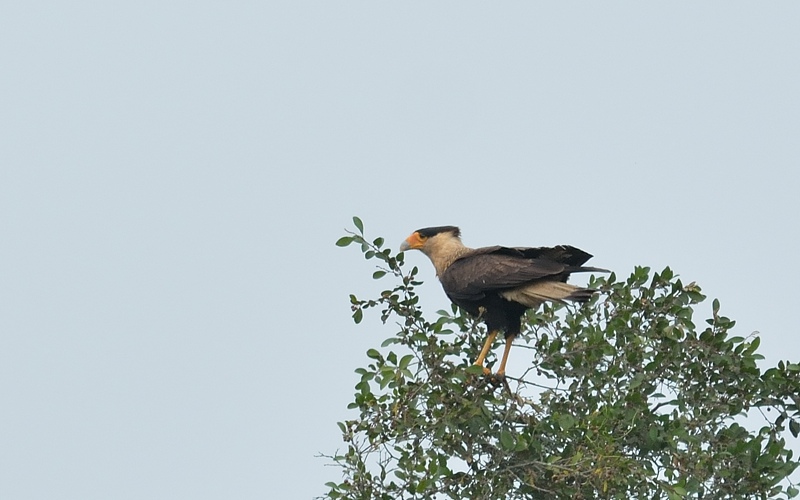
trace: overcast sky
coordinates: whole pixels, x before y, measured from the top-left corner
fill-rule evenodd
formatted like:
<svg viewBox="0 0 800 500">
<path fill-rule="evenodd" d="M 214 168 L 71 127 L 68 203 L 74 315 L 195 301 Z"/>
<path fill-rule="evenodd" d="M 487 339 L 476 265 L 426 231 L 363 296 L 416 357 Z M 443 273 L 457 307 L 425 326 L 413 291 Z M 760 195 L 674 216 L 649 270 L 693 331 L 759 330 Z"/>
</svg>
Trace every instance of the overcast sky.
<svg viewBox="0 0 800 500">
<path fill-rule="evenodd" d="M 217 499 L 312 498 L 340 474 L 316 454 L 335 452 L 342 444 L 336 422 L 354 416 L 346 410 L 367 351 L 395 331 L 370 314 L 361 326 L 352 325 L 347 295 L 373 291 L 372 266 L 356 249 L 333 246 L 354 214 L 363 218 L 369 237 L 384 236 L 394 248 L 417 227 L 459 224 L 468 246 L 573 244 L 595 255 L 592 263 L 626 276 L 635 265 L 672 266 L 685 282 L 697 281 L 737 323 L 737 335 L 760 331 L 766 360 L 800 359 L 797 311 L 800 162 L 800 5 L 796 2 L 287 2 L 142 1 L 134 2 L 5 2 L 0 9 L 0 493 L 2 499 Z M 421 291 L 432 313 L 448 304 L 427 259 L 415 252 L 407 260 L 419 265 L 426 282 Z"/>
</svg>

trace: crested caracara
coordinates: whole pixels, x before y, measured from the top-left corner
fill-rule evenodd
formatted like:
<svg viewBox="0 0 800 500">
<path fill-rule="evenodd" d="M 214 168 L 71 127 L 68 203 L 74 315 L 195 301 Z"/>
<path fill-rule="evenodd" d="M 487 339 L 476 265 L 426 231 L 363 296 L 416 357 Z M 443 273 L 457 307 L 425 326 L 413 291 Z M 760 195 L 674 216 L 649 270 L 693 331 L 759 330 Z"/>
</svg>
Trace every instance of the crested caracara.
<svg viewBox="0 0 800 500">
<path fill-rule="evenodd" d="M 572 246 L 528 248 L 495 246 L 472 249 L 461 243 L 459 228 L 452 225 L 418 229 L 402 243 L 401 250 L 418 249 L 430 258 L 445 292 L 451 301 L 471 314 L 482 318 L 488 329 L 488 337 L 475 363 L 481 366 L 498 332 L 504 331 L 506 345 L 497 375 L 503 377 L 512 341 L 521 331 L 521 318 L 527 309 L 535 308 L 545 301 L 562 302 L 566 301 L 587 302 L 596 290 L 578 287 L 565 283 L 572 272 L 608 272 L 603 269 L 581 266 L 593 256 Z M 484 373 L 489 375 L 489 370 L 484 367 Z"/>
</svg>

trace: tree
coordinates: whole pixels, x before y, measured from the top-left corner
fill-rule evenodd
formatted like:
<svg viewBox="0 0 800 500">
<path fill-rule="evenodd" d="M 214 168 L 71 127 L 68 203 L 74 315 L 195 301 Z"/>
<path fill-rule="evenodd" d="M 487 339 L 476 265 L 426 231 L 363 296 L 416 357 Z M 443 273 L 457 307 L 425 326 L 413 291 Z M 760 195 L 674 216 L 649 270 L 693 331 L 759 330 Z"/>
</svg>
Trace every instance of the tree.
<svg viewBox="0 0 800 500">
<path fill-rule="evenodd" d="M 465 315 L 454 307 L 429 320 L 419 306 L 417 268 L 407 269 L 403 255 L 383 248 L 383 239 L 367 240 L 361 220 L 354 217 L 356 229 L 337 241 L 337 246 L 359 245 L 365 257 L 380 262 L 372 278 L 390 281 L 390 287 L 371 300 L 349 296 L 356 324 L 361 322 L 365 310 L 378 309 L 383 323 L 397 325 L 397 331 L 378 348 L 368 350 L 369 365 L 355 370 L 361 377 L 351 407 L 358 417 L 339 423 L 347 449 L 331 458 L 344 474 L 341 483 L 328 483 L 327 499 L 467 498 L 474 499 L 711 498 L 793 498 L 799 491 L 788 478 L 798 465 L 786 443 L 787 431 L 796 438 L 800 430 L 800 364 L 783 361 L 763 371 L 758 365 L 759 337 L 728 336 L 735 321 L 721 315 L 718 300 L 713 300 L 712 315 L 700 328 L 693 323 L 694 308 L 706 299 L 697 284 L 683 284 L 668 267 L 658 274 L 640 266 L 624 281 L 611 276 L 590 279 L 589 286 L 600 291 L 590 303 L 580 307 L 549 305 L 527 315 L 525 333 L 519 339 L 531 359 L 529 368 L 519 376 L 497 381 L 471 366 L 487 333 L 479 320 Z"/>
</svg>

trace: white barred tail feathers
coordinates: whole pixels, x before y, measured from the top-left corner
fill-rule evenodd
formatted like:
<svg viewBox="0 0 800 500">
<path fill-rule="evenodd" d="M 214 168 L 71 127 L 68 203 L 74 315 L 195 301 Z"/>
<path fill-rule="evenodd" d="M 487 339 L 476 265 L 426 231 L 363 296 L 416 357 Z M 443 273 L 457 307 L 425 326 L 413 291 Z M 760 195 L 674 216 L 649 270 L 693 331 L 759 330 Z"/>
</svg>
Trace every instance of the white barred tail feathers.
<svg viewBox="0 0 800 500">
<path fill-rule="evenodd" d="M 570 284 L 558 281 L 547 281 L 534 283 L 529 285 L 506 291 L 499 293 L 503 298 L 507 300 L 520 303 L 532 308 L 537 307 L 544 301 L 550 301 L 563 303 L 567 301 L 572 301 L 582 303 L 589 301 L 596 290 L 578 287 Z"/>
</svg>

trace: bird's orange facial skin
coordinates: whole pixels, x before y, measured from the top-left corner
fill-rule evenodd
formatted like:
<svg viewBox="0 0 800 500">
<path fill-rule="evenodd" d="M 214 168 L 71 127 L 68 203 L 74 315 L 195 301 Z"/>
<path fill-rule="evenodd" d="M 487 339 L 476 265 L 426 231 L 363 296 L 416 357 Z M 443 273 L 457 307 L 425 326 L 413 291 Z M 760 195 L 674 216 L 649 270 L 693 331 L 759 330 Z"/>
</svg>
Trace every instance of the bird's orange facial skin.
<svg viewBox="0 0 800 500">
<path fill-rule="evenodd" d="M 406 239 L 404 247 L 408 249 L 419 249 L 423 247 L 426 238 L 420 236 L 419 232 L 414 232 Z"/>
</svg>

